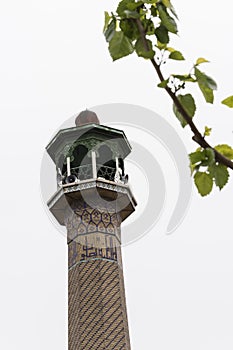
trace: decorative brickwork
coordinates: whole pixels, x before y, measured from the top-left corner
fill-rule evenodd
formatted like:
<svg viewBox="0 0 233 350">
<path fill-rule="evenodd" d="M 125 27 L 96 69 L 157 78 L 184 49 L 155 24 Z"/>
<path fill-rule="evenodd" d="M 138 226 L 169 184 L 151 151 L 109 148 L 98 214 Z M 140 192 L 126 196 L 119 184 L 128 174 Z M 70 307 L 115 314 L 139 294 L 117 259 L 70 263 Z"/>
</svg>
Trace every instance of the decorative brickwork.
<svg viewBox="0 0 233 350">
<path fill-rule="evenodd" d="M 109 261 L 108 260 L 91 260 L 77 265 L 69 271 L 69 350 L 130 350 L 124 291 L 122 287 L 121 279 L 123 278 L 121 269 L 116 262 Z"/>
<path fill-rule="evenodd" d="M 115 204 L 100 199 L 92 205 L 90 199 L 88 204 L 81 200 L 71 203 L 67 213 L 67 217 L 65 221 L 67 232 L 68 241 L 76 241 L 86 246 L 88 240 L 89 245 L 100 248 L 106 248 L 111 246 L 110 236 L 114 242 L 114 246 L 119 246 L 121 241 L 120 234 L 121 216 L 116 213 Z"/>
<path fill-rule="evenodd" d="M 75 201 L 71 204 L 72 212 L 67 212 L 66 222 L 68 237 L 69 274 L 68 278 L 69 286 L 69 350 L 130 350 L 130 344 L 127 317 L 124 286 L 120 242 L 120 226 L 121 222 L 120 215 L 115 212 L 114 205 L 109 202 L 102 202 L 97 209 L 95 203 L 95 209 L 88 205 L 83 201 Z"/>
</svg>

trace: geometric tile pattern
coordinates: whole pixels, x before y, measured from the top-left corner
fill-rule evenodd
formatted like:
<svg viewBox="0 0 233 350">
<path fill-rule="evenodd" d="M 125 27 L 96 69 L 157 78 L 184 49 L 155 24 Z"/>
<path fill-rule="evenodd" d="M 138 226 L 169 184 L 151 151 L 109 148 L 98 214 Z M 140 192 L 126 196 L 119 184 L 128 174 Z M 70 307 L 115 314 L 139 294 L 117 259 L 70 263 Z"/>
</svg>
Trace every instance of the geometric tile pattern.
<svg viewBox="0 0 233 350">
<path fill-rule="evenodd" d="M 127 317 L 122 265 L 120 241 L 120 230 L 121 220 L 111 203 L 92 208 L 83 201 L 78 202 L 74 201 L 71 212 L 67 215 L 66 222 L 68 237 L 68 258 L 69 262 L 68 283 L 68 300 L 69 306 L 68 319 L 68 334 L 69 350 L 130 350 L 130 344 Z"/>
<path fill-rule="evenodd" d="M 80 204 L 75 207 L 77 208 L 72 208 L 72 213 L 69 214 L 66 220 L 66 224 L 68 237 L 68 241 L 73 240 L 89 233 L 93 233 L 99 232 L 114 236 L 118 239 L 120 245 L 120 228 L 121 220 L 120 215 L 115 212 L 115 209 L 110 210 L 105 208 L 93 208 L 89 205 L 85 205 L 78 203 Z"/>
</svg>

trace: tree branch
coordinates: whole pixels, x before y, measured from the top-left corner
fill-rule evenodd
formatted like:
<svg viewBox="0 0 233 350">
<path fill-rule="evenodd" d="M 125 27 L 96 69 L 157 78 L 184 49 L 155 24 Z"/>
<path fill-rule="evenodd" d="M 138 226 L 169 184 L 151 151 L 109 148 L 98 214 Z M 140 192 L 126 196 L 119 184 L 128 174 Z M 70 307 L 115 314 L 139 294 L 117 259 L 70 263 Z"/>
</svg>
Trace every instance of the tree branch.
<svg viewBox="0 0 233 350">
<path fill-rule="evenodd" d="M 214 152 L 216 161 L 228 167 L 233 170 L 233 162 L 228 158 L 227 158 L 220 153 L 216 150 L 206 141 L 204 137 L 197 128 L 192 119 L 187 113 L 180 102 L 175 93 L 167 86 L 164 88 L 173 101 L 178 110 L 181 114 L 189 126 L 194 135 L 193 135 L 192 139 L 203 148 L 205 149 L 207 148 L 211 148 Z M 146 39 L 146 34 L 143 26 L 140 20 L 141 19 L 135 19 L 136 23 L 142 39 L 144 47 L 146 51 L 150 51 L 150 49 L 148 43 Z M 161 82 L 165 80 L 160 68 L 160 67 L 153 58 L 150 60 Z"/>
</svg>

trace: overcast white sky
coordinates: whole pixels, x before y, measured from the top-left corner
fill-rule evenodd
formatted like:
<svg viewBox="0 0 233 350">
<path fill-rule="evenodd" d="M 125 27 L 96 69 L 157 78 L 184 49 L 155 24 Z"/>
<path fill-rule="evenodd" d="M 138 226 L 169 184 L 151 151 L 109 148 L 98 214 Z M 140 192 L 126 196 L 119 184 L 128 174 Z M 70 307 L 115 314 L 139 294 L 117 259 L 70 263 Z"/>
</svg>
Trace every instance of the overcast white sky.
<svg viewBox="0 0 233 350">
<path fill-rule="evenodd" d="M 168 98 L 157 88 L 151 65 L 134 56 L 112 63 L 102 33 L 104 10 L 113 11 L 118 1 L 109 0 L 82 2 L 78 0 L 12 1 L 1 3 L 0 20 L 0 35 L 1 53 L 0 57 L 1 135 L 2 164 L 1 175 L 1 207 L 2 219 L 1 252 L 0 345 L 5 350 L 32 350 L 66 349 L 66 296 L 67 290 L 66 245 L 65 238 L 57 232 L 45 213 L 40 196 L 40 169 L 44 148 L 57 128 L 67 119 L 85 108 L 114 102 L 136 104 L 146 107 L 163 116 L 178 131 L 189 152 L 197 147 L 190 141 L 190 133 L 182 131 L 173 116 Z M 233 180 L 220 194 L 216 189 L 212 195 L 204 199 L 194 191 L 189 211 L 180 227 L 170 236 L 165 235 L 165 228 L 178 190 L 169 193 L 169 188 L 178 186 L 178 181 L 171 178 L 172 171 L 167 173 L 168 199 L 163 215 L 155 228 L 146 236 L 135 243 L 123 248 L 125 278 L 132 350 L 152 349 L 167 350 L 173 349 L 186 350 L 233 350 L 233 280 L 233 259 L 232 202 Z M 188 63 L 172 65 L 172 72 L 187 70 L 200 55 L 210 60 L 211 64 L 202 66 L 219 84 L 215 107 L 206 106 L 202 97 L 197 95 L 199 105 L 197 121 L 202 128 L 206 125 L 213 127 L 212 143 L 233 143 L 233 111 L 219 104 L 223 98 L 233 93 L 232 75 L 232 3 L 228 1 L 214 4 L 211 0 L 190 2 L 182 0 L 174 0 L 173 3 L 180 17 L 180 38 L 173 43 L 184 53 Z M 135 185 L 140 187 L 140 181 Z"/>
</svg>

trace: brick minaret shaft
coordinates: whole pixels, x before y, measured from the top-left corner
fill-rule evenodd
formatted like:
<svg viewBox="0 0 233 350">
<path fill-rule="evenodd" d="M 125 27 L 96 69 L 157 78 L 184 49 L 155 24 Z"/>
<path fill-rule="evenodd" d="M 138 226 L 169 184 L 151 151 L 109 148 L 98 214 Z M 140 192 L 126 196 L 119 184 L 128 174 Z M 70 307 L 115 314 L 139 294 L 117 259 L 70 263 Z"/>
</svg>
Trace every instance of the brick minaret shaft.
<svg viewBox="0 0 233 350">
<path fill-rule="evenodd" d="M 72 213 L 68 214 L 66 220 L 66 224 L 68 236 L 68 258 L 69 262 L 68 283 L 68 300 L 69 304 L 68 321 L 68 332 L 69 350 L 130 350 L 130 344 L 127 317 L 123 276 L 120 242 L 120 233 L 121 219 L 111 203 L 96 205 L 94 209 L 82 201 L 74 201 L 72 204 L 73 209 Z"/>
</svg>

